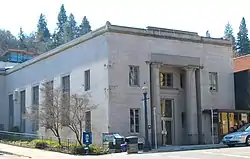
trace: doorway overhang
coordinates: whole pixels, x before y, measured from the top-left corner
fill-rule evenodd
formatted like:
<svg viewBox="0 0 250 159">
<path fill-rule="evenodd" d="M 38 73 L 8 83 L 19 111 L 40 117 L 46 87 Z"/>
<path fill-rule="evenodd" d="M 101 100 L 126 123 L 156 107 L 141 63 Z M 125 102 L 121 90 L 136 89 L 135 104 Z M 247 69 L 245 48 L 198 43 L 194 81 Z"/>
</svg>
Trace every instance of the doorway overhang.
<svg viewBox="0 0 250 159">
<path fill-rule="evenodd" d="M 159 53 L 151 53 L 150 60 L 150 62 L 158 63 L 166 65 L 169 65 L 183 67 L 187 66 L 200 67 L 198 68 L 202 67 L 201 63 L 200 62 L 200 58 L 198 57 L 182 56 L 178 55 L 174 55 Z"/>
</svg>

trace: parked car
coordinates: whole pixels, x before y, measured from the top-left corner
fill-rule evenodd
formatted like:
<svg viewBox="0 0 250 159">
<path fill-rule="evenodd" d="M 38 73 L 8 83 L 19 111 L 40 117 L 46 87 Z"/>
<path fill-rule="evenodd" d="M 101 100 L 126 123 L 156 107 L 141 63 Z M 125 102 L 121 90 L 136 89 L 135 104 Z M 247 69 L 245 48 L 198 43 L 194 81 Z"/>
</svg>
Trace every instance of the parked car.
<svg viewBox="0 0 250 159">
<path fill-rule="evenodd" d="M 231 133 L 228 134 L 224 136 L 222 140 L 223 144 L 228 145 L 230 147 L 235 147 L 233 146 L 238 145 L 245 144 L 246 146 L 250 146 L 250 123 L 248 124 L 247 124 L 242 127 L 235 132 Z"/>
</svg>

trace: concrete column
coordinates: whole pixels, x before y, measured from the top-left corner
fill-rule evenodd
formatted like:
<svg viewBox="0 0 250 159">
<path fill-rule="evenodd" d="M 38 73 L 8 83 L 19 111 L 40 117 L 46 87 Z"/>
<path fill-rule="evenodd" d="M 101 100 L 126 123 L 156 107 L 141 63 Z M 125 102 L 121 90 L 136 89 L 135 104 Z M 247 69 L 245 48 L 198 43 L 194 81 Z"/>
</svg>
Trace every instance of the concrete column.
<svg viewBox="0 0 250 159">
<path fill-rule="evenodd" d="M 13 100 L 13 104 L 14 116 L 13 126 L 18 126 L 20 129 L 20 124 L 21 120 L 20 122 L 21 116 L 20 101 L 20 93 L 19 91 L 18 98 L 19 99 Z M 13 93 L 13 96 L 15 96 L 15 93 Z"/>
<path fill-rule="evenodd" d="M 186 70 L 185 75 L 185 90 L 186 100 L 185 109 L 186 125 L 186 130 L 188 137 L 188 144 L 197 144 L 198 142 L 198 134 L 197 115 L 197 102 L 196 87 L 196 83 L 195 72 L 196 68 L 192 67 L 185 67 L 184 69 Z"/>
<path fill-rule="evenodd" d="M 158 141 L 156 142 L 159 144 L 161 144 L 160 140 L 161 134 L 160 136 L 161 130 L 161 126 L 160 107 L 160 77 L 159 79 L 160 70 L 159 72 L 161 65 L 159 64 L 152 64 L 151 69 L 151 73 L 152 91 L 152 101 L 153 107 L 156 107 L 156 126 L 156 130 L 154 130 L 153 136 L 156 133 Z M 154 116 L 152 114 L 152 121 L 154 120 Z M 152 125 L 155 123 L 153 121 Z M 152 126 L 152 128 L 154 128 L 155 126 Z"/>
<path fill-rule="evenodd" d="M 25 92 L 26 90 L 26 94 L 25 103 L 26 111 L 30 111 L 27 113 L 31 113 L 30 107 L 32 106 L 32 95 L 31 97 L 32 91 L 32 87 L 33 86 L 29 85 L 27 86 Z M 26 122 L 26 128 L 25 126 L 26 133 L 33 133 L 32 130 L 32 123 L 31 121 L 27 119 Z"/>
</svg>

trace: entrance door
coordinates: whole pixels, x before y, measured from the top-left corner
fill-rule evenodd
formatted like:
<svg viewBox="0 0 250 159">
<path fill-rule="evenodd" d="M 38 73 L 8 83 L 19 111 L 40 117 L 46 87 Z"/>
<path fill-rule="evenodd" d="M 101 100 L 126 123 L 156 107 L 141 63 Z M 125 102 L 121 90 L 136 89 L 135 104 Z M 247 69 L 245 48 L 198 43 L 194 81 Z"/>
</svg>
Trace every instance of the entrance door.
<svg viewBox="0 0 250 159">
<path fill-rule="evenodd" d="M 173 141 L 172 139 L 173 135 L 172 137 L 173 117 L 173 100 L 169 99 L 162 99 L 161 102 L 161 121 L 162 137 L 162 144 L 165 145 L 170 145 L 174 144 L 171 142 Z"/>
<path fill-rule="evenodd" d="M 170 120 L 162 120 L 162 141 L 163 145 L 172 145 L 172 121 Z"/>
</svg>

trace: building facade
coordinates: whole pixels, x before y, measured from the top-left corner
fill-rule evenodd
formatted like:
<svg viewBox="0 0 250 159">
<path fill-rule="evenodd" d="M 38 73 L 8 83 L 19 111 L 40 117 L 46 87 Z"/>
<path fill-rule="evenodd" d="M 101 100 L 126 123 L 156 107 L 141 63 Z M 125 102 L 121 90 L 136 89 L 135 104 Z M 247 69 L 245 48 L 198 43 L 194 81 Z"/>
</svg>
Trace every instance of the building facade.
<svg viewBox="0 0 250 159">
<path fill-rule="evenodd" d="M 99 107 L 91 112 L 91 127 L 93 134 L 94 143 L 102 144 L 103 133 L 112 133 L 117 132 L 125 136 L 132 135 L 145 136 L 144 111 L 142 99 L 142 86 L 148 86 L 148 112 L 150 143 L 154 144 L 156 136 L 158 145 L 174 145 L 208 143 L 212 142 L 211 133 L 211 118 L 209 114 L 203 113 L 203 110 L 212 109 L 234 109 L 234 84 L 231 42 L 226 40 L 201 37 L 197 33 L 160 28 L 150 27 L 142 29 L 111 25 L 108 21 L 105 26 L 48 52 L 16 66 L 6 71 L 3 77 L 4 82 L 2 106 L 4 112 L 1 116 L 4 129 L 17 125 L 23 132 L 34 133 L 38 130 L 29 122 L 21 118 L 25 107 L 42 102 L 40 88 L 42 81 L 53 81 L 54 87 L 63 87 L 63 83 L 67 82 L 71 93 L 78 93 L 91 92 L 94 103 Z M 73 138 L 74 136 L 66 127 L 62 132 L 62 138 Z M 41 128 L 38 132 L 46 135 L 50 134 Z M 156 111 L 155 116 L 153 112 L 154 106 Z M 219 127 L 214 127 L 215 132 Z"/>
</svg>

